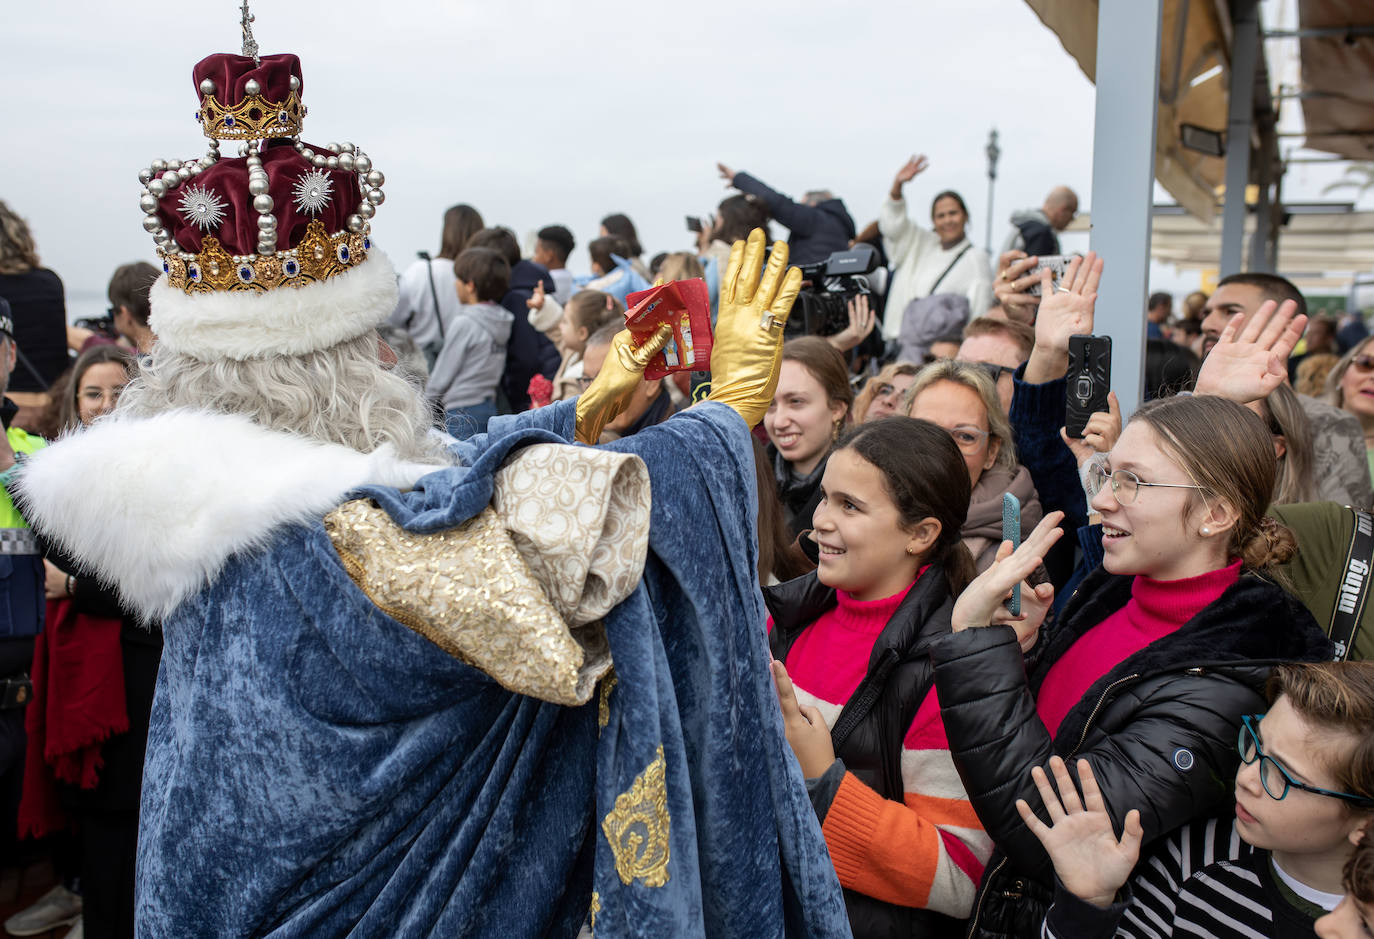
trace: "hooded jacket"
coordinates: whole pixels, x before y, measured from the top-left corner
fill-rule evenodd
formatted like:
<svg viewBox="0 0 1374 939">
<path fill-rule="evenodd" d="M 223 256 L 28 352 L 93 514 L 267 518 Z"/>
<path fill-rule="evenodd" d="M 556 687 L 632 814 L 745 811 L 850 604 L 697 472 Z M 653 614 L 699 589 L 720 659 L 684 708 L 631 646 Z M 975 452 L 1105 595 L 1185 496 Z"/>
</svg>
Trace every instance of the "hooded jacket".
<svg viewBox="0 0 1374 939">
<path fill-rule="evenodd" d="M 1097 569 L 1085 579 L 1059 621 L 1026 663 L 1010 626 L 965 629 L 933 644 L 931 653 L 949 746 L 976 812 L 997 846 L 981 884 L 967 935 L 980 937 L 1037 936 L 1053 893 L 1053 868 L 1040 842 L 1022 822 L 1014 804 L 1021 797 L 1044 815 L 1029 769 L 1047 764 L 1051 755 L 1088 758 L 1108 809 L 1118 828 L 1130 808 L 1140 809 L 1146 844 L 1192 819 L 1223 813 L 1231 806 L 1238 759 L 1236 741 L 1242 715 L 1265 709 L 1264 685 L 1273 665 L 1285 661 L 1319 661 L 1331 658 L 1332 647 L 1301 603 L 1268 580 L 1246 572 L 1215 601 L 1178 629 L 1125 659 L 1097 681 L 1065 717 L 1052 739 L 1037 713 L 1035 697 L 1048 672 L 1078 638 L 1128 602 L 1134 578 Z"/>
<path fill-rule="evenodd" d="M 545 267 L 528 260 L 521 260 L 512 267 L 508 290 L 500 303 L 513 317 L 506 353 L 504 371 L 500 377 L 500 388 L 514 413 L 530 408 L 528 385 L 534 374 L 540 374 L 551 380 L 557 372 L 561 359 L 557 348 L 550 339 L 529 323 L 526 301 L 532 297 L 535 285 L 542 282 L 546 293 L 552 295 L 556 288 L 554 281 Z"/>
<path fill-rule="evenodd" d="M 1057 255 L 1061 253 L 1059 240 L 1056 233 L 1043 209 L 1038 208 L 1014 211 L 1009 221 L 1014 230 L 1003 245 L 1002 252 L 1021 250 L 1032 256 Z"/>
<path fill-rule="evenodd" d="M 855 225 L 842 200 L 831 198 L 813 206 L 795 202 L 745 172 L 737 172 L 731 181 L 734 187 L 765 202 L 772 218 L 788 228 L 790 233 L 788 241 L 790 263 L 803 265 L 826 259 L 834 252 L 847 250 L 856 233 Z"/>
<path fill-rule="evenodd" d="M 507 361 L 507 346 L 511 337 L 513 317 L 503 306 L 488 302 L 460 306 L 454 316 L 445 322 L 445 340 L 426 384 L 426 396 L 440 402 L 445 410 L 472 406 L 488 399 L 493 399 Z"/>
</svg>

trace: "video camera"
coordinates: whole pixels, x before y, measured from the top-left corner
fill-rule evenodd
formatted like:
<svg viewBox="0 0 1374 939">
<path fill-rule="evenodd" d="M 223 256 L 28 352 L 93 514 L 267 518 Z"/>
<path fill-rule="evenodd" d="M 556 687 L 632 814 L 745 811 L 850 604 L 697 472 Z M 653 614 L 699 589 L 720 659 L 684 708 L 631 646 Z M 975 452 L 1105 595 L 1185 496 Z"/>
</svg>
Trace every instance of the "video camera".
<svg viewBox="0 0 1374 939">
<path fill-rule="evenodd" d="M 835 252 L 824 260 L 801 266 L 803 285 L 793 312 L 786 325 L 785 334 L 790 337 L 806 335 L 829 336 L 843 331 L 849 326 L 848 302 L 859 295 L 868 295 L 877 316 L 881 316 L 880 300 L 874 292 L 868 276 L 879 267 L 878 252 L 870 245 L 861 243 L 848 250 Z"/>
</svg>

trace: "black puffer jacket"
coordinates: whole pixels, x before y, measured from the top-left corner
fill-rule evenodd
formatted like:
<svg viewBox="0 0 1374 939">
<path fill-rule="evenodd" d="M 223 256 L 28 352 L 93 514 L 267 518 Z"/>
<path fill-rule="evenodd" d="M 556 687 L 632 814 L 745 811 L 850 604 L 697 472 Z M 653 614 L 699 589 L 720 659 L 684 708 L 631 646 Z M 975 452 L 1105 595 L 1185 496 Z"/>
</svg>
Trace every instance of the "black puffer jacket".
<svg viewBox="0 0 1374 939">
<path fill-rule="evenodd" d="M 903 740 L 923 699 L 933 686 L 928 648 L 934 641 L 949 635 L 953 603 L 942 567 L 935 563 L 918 579 L 875 642 L 866 676 L 843 709 L 832 730 L 838 762 L 812 790 L 812 798 L 822 823 L 846 769 L 886 799 L 903 802 L 901 759 Z M 958 937 L 964 922 L 930 911 L 886 903 L 847 889 L 844 893 L 855 939 L 896 939 L 900 937 Z M 764 590 L 764 598 L 775 623 L 770 638 L 773 656 L 784 662 L 795 641 L 817 618 L 837 605 L 835 590 L 820 583 L 815 572 Z M 875 694 L 874 703 L 850 730 L 845 729 L 863 709 L 862 699 Z"/>
<path fill-rule="evenodd" d="M 1273 664 L 1284 661 L 1317 661 L 1331 658 L 1331 645 L 1300 602 L 1259 575 L 1246 574 L 1184 626 L 1129 657 L 1097 681 L 1065 717 L 1052 741 L 1036 711 L 1035 696 L 1049 669 L 1079 637 L 1129 601 L 1133 577 L 1107 574 L 1101 567 L 1086 578 L 1065 609 L 1061 623 L 1044 638 L 1029 675 L 1011 627 L 972 628 L 935 643 L 932 653 L 945 728 L 958 770 L 979 818 L 997 846 L 982 881 L 967 935 L 981 937 L 1037 937 L 1052 895 L 1053 869 L 1041 845 L 1021 821 L 1014 802 L 1022 797 L 1044 817 L 1041 800 L 1030 778 L 1030 768 L 1047 764 L 1051 755 L 1088 758 L 1118 831 L 1129 809 L 1139 808 L 1146 843 L 1191 819 L 1229 811 L 1233 804 L 1240 717 L 1265 710 L 1263 687 Z"/>
</svg>

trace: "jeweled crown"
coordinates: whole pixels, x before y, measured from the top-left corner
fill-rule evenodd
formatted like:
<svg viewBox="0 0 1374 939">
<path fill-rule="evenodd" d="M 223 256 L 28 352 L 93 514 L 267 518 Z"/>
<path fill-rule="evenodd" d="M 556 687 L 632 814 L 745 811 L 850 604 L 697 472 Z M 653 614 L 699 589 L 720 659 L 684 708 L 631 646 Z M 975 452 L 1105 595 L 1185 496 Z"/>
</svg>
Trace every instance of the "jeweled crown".
<svg viewBox="0 0 1374 939">
<path fill-rule="evenodd" d="M 308 146 L 299 136 L 306 109 L 301 102 L 303 87 L 299 58 L 290 54 L 258 56 L 245 4 L 243 55 L 217 54 L 200 61 L 192 72 L 201 101 L 195 118 L 211 141 L 205 156 L 182 160 L 155 160 L 139 173 L 145 229 L 154 237 L 169 284 L 190 293 L 209 291 L 264 291 L 319 282 L 362 264 L 371 248 L 370 220 L 384 200 L 384 177 L 364 151 L 350 143 Z M 221 158 L 220 140 L 241 141 L 239 158 Z"/>
</svg>

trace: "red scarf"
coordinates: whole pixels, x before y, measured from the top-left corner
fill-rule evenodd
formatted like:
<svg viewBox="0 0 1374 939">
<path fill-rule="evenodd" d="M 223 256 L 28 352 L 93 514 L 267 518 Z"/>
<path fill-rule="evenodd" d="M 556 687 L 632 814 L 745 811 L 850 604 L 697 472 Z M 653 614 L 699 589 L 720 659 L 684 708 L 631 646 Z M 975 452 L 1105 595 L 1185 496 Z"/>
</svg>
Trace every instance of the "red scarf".
<svg viewBox="0 0 1374 939">
<path fill-rule="evenodd" d="M 26 712 L 27 748 L 18 826 L 20 838 L 28 835 L 37 838 L 68 826 L 57 791 L 59 781 L 92 790 L 97 784 L 102 761 L 100 749 L 105 738 L 129 731 L 120 640 L 122 620 L 77 614 L 70 599 L 47 601 L 45 627 L 36 640 L 32 673 L 33 695 Z"/>
</svg>

